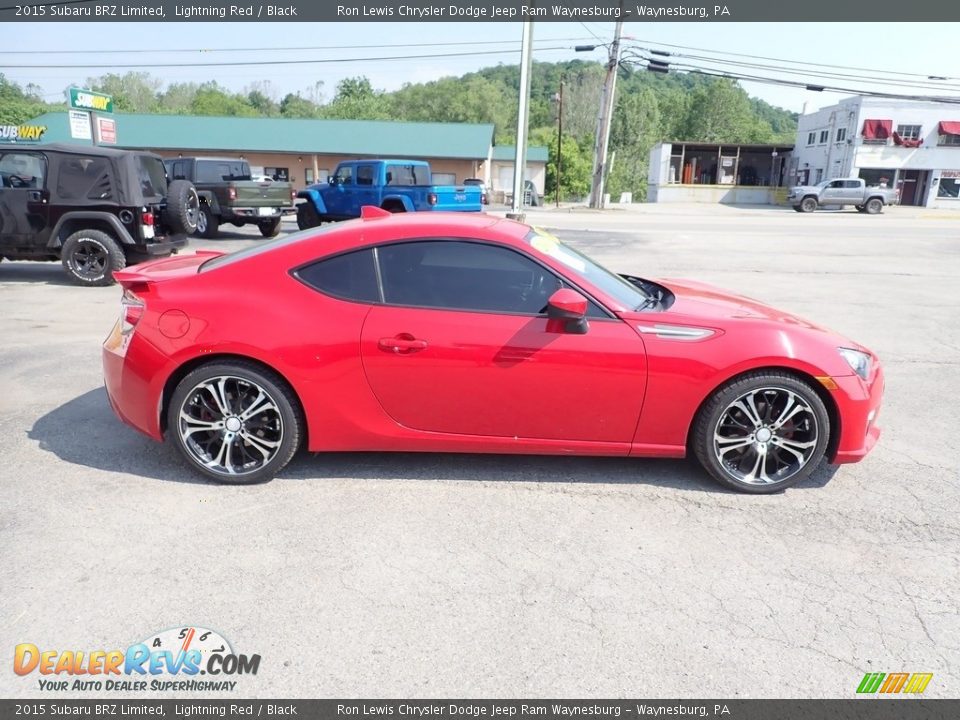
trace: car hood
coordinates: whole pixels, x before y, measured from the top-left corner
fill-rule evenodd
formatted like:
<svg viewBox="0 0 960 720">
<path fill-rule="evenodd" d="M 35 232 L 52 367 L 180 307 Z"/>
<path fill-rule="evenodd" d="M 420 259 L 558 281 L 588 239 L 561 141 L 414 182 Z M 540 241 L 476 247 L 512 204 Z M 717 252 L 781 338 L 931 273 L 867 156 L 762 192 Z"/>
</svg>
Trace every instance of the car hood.
<svg viewBox="0 0 960 720">
<path fill-rule="evenodd" d="M 789 189 L 790 194 L 795 194 L 812 192 L 816 193 L 820 189 L 816 186 L 791 186 Z"/>
<path fill-rule="evenodd" d="M 669 314 L 693 318 L 700 322 L 721 324 L 725 321 L 754 321 L 770 323 L 832 335 L 841 338 L 837 333 L 794 314 L 778 309 L 754 299 L 737 294 L 709 284 L 685 279 L 664 279 L 658 281 L 676 295 L 674 302 L 669 309 Z"/>
</svg>

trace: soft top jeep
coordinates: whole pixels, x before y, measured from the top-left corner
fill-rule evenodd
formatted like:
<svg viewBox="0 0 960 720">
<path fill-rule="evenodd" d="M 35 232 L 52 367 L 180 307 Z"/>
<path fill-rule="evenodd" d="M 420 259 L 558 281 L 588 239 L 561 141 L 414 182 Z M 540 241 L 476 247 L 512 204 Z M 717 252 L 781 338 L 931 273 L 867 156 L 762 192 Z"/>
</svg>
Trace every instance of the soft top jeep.
<svg viewBox="0 0 960 720">
<path fill-rule="evenodd" d="M 173 253 L 187 244 L 187 235 L 195 231 L 200 200 L 190 182 L 179 180 L 168 184 L 162 159 L 153 153 L 68 144 L 0 145 L 0 260 L 61 260 L 66 271 L 78 284 L 92 286 L 112 285 L 113 273 L 129 265 Z"/>
</svg>

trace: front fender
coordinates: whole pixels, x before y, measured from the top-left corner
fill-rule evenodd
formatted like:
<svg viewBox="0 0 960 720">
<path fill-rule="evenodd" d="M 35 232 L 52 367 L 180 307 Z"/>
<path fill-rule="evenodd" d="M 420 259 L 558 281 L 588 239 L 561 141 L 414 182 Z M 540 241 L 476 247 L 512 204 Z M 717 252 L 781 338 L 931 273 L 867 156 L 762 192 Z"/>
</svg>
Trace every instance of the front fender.
<svg viewBox="0 0 960 720">
<path fill-rule="evenodd" d="M 319 215 L 323 215 L 326 214 L 326 207 L 322 196 L 319 190 L 311 187 L 298 191 L 297 198 L 305 200 L 311 204 Z"/>
</svg>

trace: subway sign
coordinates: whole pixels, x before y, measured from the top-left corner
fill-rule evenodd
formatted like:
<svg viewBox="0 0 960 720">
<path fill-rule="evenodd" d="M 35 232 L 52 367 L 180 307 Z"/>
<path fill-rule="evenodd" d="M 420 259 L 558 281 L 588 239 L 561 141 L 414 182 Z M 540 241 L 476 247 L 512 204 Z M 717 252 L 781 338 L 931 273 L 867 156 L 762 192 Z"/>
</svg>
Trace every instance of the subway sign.
<svg viewBox="0 0 960 720">
<path fill-rule="evenodd" d="M 109 113 L 113 113 L 113 103 L 112 96 L 87 90 L 75 88 L 69 88 L 69 103 L 70 107 L 81 110 L 95 111 Z"/>
</svg>

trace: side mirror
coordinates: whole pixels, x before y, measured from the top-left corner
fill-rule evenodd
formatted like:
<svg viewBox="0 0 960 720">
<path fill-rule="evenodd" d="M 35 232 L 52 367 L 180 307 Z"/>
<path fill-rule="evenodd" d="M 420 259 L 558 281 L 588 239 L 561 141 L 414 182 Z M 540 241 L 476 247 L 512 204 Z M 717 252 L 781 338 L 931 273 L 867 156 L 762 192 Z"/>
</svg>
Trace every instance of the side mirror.
<svg viewBox="0 0 960 720">
<path fill-rule="evenodd" d="M 588 323 L 586 317 L 588 302 L 586 298 L 578 292 L 569 288 L 560 288 L 550 296 L 547 306 L 547 313 L 548 319 L 563 329 L 558 331 L 574 334 L 585 334 L 588 330 Z M 547 329 L 550 329 L 550 322 Z"/>
</svg>

